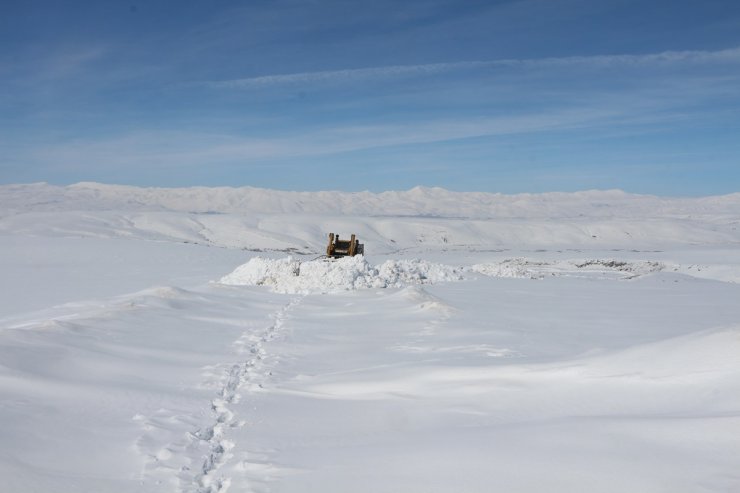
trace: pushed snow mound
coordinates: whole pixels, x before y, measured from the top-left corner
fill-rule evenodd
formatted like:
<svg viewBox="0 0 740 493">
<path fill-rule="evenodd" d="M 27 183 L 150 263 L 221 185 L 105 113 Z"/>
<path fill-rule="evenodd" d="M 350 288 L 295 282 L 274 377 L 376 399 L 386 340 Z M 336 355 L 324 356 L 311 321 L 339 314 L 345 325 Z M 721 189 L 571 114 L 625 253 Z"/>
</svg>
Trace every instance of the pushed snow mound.
<svg viewBox="0 0 740 493">
<path fill-rule="evenodd" d="M 416 284 L 428 284 L 462 280 L 463 269 L 418 259 L 402 260 L 388 260 L 381 264 L 374 266 L 370 265 L 362 255 L 332 260 L 318 260 L 302 262 L 292 257 L 273 259 L 257 257 L 238 267 L 230 274 L 220 279 L 220 283 L 230 285 L 262 285 L 271 287 L 273 291 L 283 293 L 326 293 L 368 288 L 383 288 L 400 287 Z"/>
<path fill-rule="evenodd" d="M 255 257 L 218 281 L 222 284 L 231 285 L 266 286 L 279 293 L 327 293 L 368 288 L 386 288 L 464 280 L 463 274 L 481 274 L 489 277 L 541 279 L 553 276 L 578 277 L 629 280 L 663 270 L 666 266 L 659 262 L 606 260 L 602 259 L 549 261 L 520 258 L 507 259 L 499 262 L 477 264 L 467 267 L 457 267 L 418 259 L 400 260 L 389 260 L 374 266 L 368 263 L 362 255 L 332 260 L 328 259 L 303 262 L 292 257 L 277 259 Z"/>
</svg>

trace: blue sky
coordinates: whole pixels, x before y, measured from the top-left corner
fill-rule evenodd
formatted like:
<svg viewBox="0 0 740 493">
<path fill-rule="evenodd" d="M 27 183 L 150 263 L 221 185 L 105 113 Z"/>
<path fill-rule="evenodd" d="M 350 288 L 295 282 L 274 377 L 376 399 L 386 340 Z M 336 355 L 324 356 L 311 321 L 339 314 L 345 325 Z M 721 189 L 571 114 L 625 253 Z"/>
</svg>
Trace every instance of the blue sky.
<svg viewBox="0 0 740 493">
<path fill-rule="evenodd" d="M 418 1 L 288 0 L 144 2 L 4 0 L 0 17 L 0 183 L 95 181 L 146 186 L 252 186 L 293 190 L 368 190 L 407 189 L 417 185 L 506 193 L 620 188 L 631 192 L 667 195 L 704 195 L 740 192 L 740 2 L 733 0 L 602 0 Z"/>
</svg>

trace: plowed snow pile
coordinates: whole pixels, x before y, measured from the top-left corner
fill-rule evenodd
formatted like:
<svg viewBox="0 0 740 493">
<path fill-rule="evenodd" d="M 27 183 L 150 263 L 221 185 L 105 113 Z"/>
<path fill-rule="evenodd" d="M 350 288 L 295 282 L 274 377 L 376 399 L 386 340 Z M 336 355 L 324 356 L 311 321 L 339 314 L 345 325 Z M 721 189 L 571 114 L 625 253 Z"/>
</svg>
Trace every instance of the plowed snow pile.
<svg viewBox="0 0 740 493">
<path fill-rule="evenodd" d="M 594 277 L 610 279 L 632 279 L 665 269 L 665 265 L 657 262 L 631 262 L 611 260 L 573 260 L 553 262 L 521 258 L 507 259 L 499 262 L 478 264 L 467 267 L 446 265 L 418 259 L 400 260 L 388 260 L 376 266 L 370 265 L 362 255 L 334 260 L 318 260 L 303 262 L 292 257 L 273 259 L 257 257 L 238 267 L 230 274 L 220 279 L 221 284 L 267 286 L 277 293 L 328 293 L 367 288 L 386 288 L 464 280 L 463 273 L 480 274 L 491 277 L 542 279 L 549 276 Z"/>
<path fill-rule="evenodd" d="M 523 258 L 513 258 L 499 262 L 475 264 L 469 268 L 470 271 L 492 277 L 542 279 L 548 276 L 591 277 L 595 276 L 600 277 L 620 279 L 632 279 L 664 270 L 667 266 L 661 262 L 641 261 L 625 261 L 609 259 L 566 260 L 558 261 L 546 261 Z"/>
<path fill-rule="evenodd" d="M 378 288 L 401 287 L 413 284 L 429 284 L 463 279 L 462 268 L 458 268 L 417 259 L 403 260 L 388 260 L 376 266 L 370 265 L 362 255 L 334 260 L 318 260 L 302 262 L 292 257 L 273 259 L 257 257 L 238 267 L 230 274 L 220 279 L 220 283 L 230 285 L 262 285 L 271 287 L 273 291 L 283 293 L 325 293 L 368 288 Z"/>
</svg>

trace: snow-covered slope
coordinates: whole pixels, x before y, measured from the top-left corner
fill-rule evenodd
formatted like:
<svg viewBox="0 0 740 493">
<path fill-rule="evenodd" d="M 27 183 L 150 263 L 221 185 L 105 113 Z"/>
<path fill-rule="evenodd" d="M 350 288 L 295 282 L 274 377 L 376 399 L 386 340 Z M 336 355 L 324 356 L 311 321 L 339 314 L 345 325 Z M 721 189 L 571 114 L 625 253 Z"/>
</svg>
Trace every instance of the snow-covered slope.
<svg viewBox="0 0 740 493">
<path fill-rule="evenodd" d="M 416 188 L 405 192 L 363 193 L 319 192 L 286 192 L 247 188 L 151 189 L 83 183 L 64 187 L 41 184 L 0 186 L 0 232 L 38 235 L 119 237 L 188 242 L 232 248 L 280 250 L 311 254 L 323 252 L 326 232 L 355 233 L 369 245 L 367 251 L 384 253 L 410 249 L 491 249 L 531 247 L 542 248 L 596 248 L 655 249 L 677 244 L 727 245 L 740 243 L 740 194 L 717 197 L 682 199 L 632 195 L 617 191 L 512 195 L 450 192 L 442 189 Z"/>
</svg>

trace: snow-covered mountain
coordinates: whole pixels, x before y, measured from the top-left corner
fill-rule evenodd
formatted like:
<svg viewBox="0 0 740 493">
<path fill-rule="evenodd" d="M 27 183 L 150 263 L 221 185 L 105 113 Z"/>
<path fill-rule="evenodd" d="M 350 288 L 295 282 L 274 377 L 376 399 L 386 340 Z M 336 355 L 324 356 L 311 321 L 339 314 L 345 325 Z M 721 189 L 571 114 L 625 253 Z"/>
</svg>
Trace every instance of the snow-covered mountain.
<svg viewBox="0 0 740 493">
<path fill-rule="evenodd" d="M 313 254 L 323 251 L 326 233 L 357 233 L 368 245 L 368 252 L 390 252 L 402 249 L 499 248 L 539 247 L 586 248 L 611 246 L 621 248 L 659 248 L 674 244 L 726 245 L 740 243 L 740 194 L 698 198 L 669 198 L 629 194 L 618 190 L 513 195 L 453 192 L 438 188 L 417 187 L 408 191 L 375 193 L 315 192 L 291 192 L 249 188 L 148 188 L 82 183 L 64 187 L 42 184 L 0 186 L 0 232 L 63 236 L 125 237 L 184 242 L 256 250 L 282 250 Z"/>
<path fill-rule="evenodd" d="M 144 211 L 170 211 L 200 213 L 272 214 L 320 214 L 374 216 L 414 216 L 487 219 L 516 218 L 621 217 L 677 216 L 703 214 L 740 214 L 740 193 L 713 197 L 691 198 L 671 198 L 631 194 L 618 190 L 506 195 L 476 192 L 455 192 L 439 188 L 416 187 L 407 191 L 387 191 L 382 193 L 325 191 L 317 192 L 294 192 L 245 187 L 145 188 L 84 182 L 66 186 L 57 186 L 44 183 L 0 186 L 0 209 L 8 211 L 62 211 L 67 210 L 90 211 L 113 210 Z"/>
</svg>

